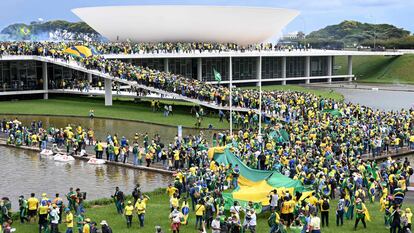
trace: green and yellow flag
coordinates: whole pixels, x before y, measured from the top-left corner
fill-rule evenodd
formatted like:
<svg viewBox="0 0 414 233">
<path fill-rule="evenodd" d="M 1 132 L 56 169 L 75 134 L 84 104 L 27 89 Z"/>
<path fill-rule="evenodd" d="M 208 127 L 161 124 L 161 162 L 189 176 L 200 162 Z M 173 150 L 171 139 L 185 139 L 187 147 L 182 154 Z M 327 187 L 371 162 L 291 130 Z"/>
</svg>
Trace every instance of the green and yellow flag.
<svg viewBox="0 0 414 233">
<path fill-rule="evenodd" d="M 221 78 L 221 74 L 218 72 L 213 68 L 214 75 L 215 79 L 218 83 L 219 85 L 222 79 Z"/>
</svg>

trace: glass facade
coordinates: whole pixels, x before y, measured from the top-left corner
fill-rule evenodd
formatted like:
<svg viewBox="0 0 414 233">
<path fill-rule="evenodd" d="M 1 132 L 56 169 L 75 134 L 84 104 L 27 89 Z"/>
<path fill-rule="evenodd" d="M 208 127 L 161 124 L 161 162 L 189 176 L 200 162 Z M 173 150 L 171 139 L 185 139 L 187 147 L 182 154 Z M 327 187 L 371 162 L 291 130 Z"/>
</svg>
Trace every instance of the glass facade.
<svg viewBox="0 0 414 233">
<path fill-rule="evenodd" d="M 43 88 L 42 71 L 42 63 L 38 61 L 0 61 L 0 91 L 9 91 L 40 90 Z M 88 77 L 85 73 L 49 63 L 47 67 L 49 85 L 49 89 L 73 88 L 80 81 L 86 81 Z M 214 70 L 220 73 L 223 81 L 229 81 L 229 57 L 217 57 L 213 58 L 201 58 L 202 77 L 203 81 L 215 81 Z M 232 57 L 232 64 L 233 80 L 254 80 L 257 78 L 258 66 L 258 57 Z M 189 78 L 197 79 L 198 65 L 198 58 L 168 58 L 168 68 L 171 73 L 179 74 Z M 282 78 L 282 57 L 262 57 L 262 79 L 277 79 Z M 305 57 L 286 57 L 286 77 L 305 77 Z M 325 56 L 310 57 L 310 76 L 328 76 L 329 61 L 329 57 Z M 144 66 L 159 70 L 164 70 L 165 58 L 147 59 L 125 59 L 122 61 L 131 62 L 136 65 Z M 99 79 L 93 76 L 93 86 L 97 85 Z M 103 86 L 103 79 L 99 81 Z M 334 67 L 332 64 L 332 72 Z M 295 80 L 289 81 L 294 82 Z"/>
<path fill-rule="evenodd" d="M 304 77 L 305 75 L 305 57 L 287 57 L 286 60 L 286 76 L 289 77 Z"/>
<path fill-rule="evenodd" d="M 159 58 L 155 59 L 129 59 L 131 60 L 126 62 L 130 62 L 134 65 L 145 67 L 149 67 L 148 68 L 157 70 L 164 71 L 164 59 L 160 59 Z"/>
<path fill-rule="evenodd" d="M 282 78 L 282 58 L 280 57 L 262 57 L 262 79 L 271 79 Z"/>
<path fill-rule="evenodd" d="M 313 76 L 327 76 L 328 74 L 328 57 L 324 56 L 325 57 L 311 57 L 310 60 L 310 75 Z"/>
<path fill-rule="evenodd" d="M 42 63 L 35 61 L 0 61 L 0 75 L 1 91 L 14 91 L 35 90 L 39 90 L 43 88 L 42 71 Z"/>
<path fill-rule="evenodd" d="M 222 81 L 228 81 L 229 79 L 229 58 L 203 58 L 202 61 L 202 73 L 203 81 L 215 81 L 214 73 L 214 69 L 221 74 Z"/>
<path fill-rule="evenodd" d="M 196 59 L 186 58 L 169 58 L 168 64 L 169 72 L 174 74 L 178 74 L 188 78 L 195 78 L 197 75 L 197 64 Z"/>
<path fill-rule="evenodd" d="M 257 66 L 258 58 L 256 57 L 234 57 L 233 59 L 232 57 L 232 62 L 233 80 L 243 80 L 256 79 L 257 77 Z"/>
</svg>

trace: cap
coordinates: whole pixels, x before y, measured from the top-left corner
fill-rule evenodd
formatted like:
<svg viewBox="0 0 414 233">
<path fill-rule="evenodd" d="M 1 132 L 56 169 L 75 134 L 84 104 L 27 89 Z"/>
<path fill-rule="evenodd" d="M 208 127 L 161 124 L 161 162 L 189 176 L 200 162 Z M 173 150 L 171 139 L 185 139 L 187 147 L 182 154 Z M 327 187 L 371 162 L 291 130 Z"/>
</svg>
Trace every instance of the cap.
<svg viewBox="0 0 414 233">
<path fill-rule="evenodd" d="M 90 223 L 91 220 L 89 219 L 91 218 L 87 218 L 86 217 L 85 222 Z"/>
<path fill-rule="evenodd" d="M 106 221 L 104 220 L 102 220 L 100 224 L 101 225 L 108 225 Z"/>
</svg>

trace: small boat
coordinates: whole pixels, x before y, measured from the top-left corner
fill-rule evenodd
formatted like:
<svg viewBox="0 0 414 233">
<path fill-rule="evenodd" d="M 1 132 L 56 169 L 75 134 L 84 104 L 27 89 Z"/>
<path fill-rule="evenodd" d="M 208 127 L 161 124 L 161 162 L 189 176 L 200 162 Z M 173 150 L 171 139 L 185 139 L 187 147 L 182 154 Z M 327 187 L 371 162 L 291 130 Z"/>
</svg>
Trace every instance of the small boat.
<svg viewBox="0 0 414 233">
<path fill-rule="evenodd" d="M 106 162 L 106 161 L 102 159 L 90 158 L 88 162 L 86 163 L 93 165 L 98 165 L 105 164 Z"/>
<path fill-rule="evenodd" d="M 68 162 L 76 160 L 74 158 L 74 157 L 63 154 L 59 154 L 61 153 L 58 154 L 54 156 L 54 161 L 64 162 Z"/>
<path fill-rule="evenodd" d="M 53 154 L 54 154 L 52 150 L 47 149 L 43 149 L 40 153 L 40 155 L 47 156 L 53 156 Z"/>
</svg>

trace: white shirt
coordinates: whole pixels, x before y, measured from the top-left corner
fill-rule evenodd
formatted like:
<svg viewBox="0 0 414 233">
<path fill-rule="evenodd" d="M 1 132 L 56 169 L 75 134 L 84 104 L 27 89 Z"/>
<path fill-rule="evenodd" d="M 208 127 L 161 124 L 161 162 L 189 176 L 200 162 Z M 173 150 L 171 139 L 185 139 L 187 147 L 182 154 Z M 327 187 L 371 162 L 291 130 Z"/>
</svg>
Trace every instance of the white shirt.
<svg viewBox="0 0 414 233">
<path fill-rule="evenodd" d="M 213 233 L 220 233 L 220 225 L 220 220 L 214 219 L 211 224 L 212 232 Z M 214 228 L 215 228 L 219 229 L 219 230 L 214 230 Z"/>
<path fill-rule="evenodd" d="M 52 219 L 51 223 L 58 224 L 59 222 L 59 210 L 57 208 L 53 208 L 50 213 L 50 215 L 52 218 Z"/>
<path fill-rule="evenodd" d="M 274 207 L 277 206 L 278 202 L 278 195 L 276 194 L 272 194 L 271 197 L 271 201 L 270 206 Z"/>
<path fill-rule="evenodd" d="M 256 217 L 256 213 L 252 213 L 254 214 L 251 214 L 251 219 L 248 223 L 249 226 L 256 226 L 257 224 Z"/>
</svg>

